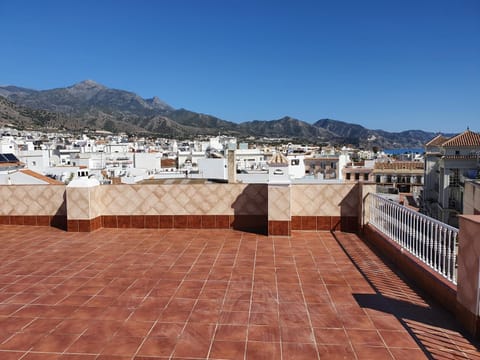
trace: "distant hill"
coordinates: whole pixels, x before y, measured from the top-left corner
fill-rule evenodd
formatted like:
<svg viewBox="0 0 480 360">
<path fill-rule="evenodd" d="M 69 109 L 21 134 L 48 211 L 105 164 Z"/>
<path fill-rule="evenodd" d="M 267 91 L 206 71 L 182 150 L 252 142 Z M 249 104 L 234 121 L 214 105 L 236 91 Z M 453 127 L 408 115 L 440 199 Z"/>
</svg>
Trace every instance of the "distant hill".
<svg viewBox="0 0 480 360">
<path fill-rule="evenodd" d="M 427 132 L 420 130 L 409 130 L 401 132 L 389 132 L 382 130 L 372 130 L 356 124 L 351 124 L 341 121 L 329 119 L 321 119 L 314 123 L 313 126 L 327 130 L 333 134 L 337 138 L 343 139 L 346 142 L 358 147 L 369 148 L 373 146 L 377 146 L 384 149 L 387 148 L 391 149 L 396 148 L 418 148 L 423 147 L 425 143 L 432 139 L 436 134 L 431 132 Z"/>
<path fill-rule="evenodd" d="M 184 109 L 175 109 L 157 97 L 145 99 L 132 92 L 109 88 L 92 80 L 86 80 L 68 87 L 45 90 L 36 90 L 13 86 L 0 87 L 0 124 L 12 124 L 19 128 L 33 128 L 39 129 L 49 127 L 69 130 L 100 129 L 115 132 L 126 132 L 179 138 L 200 135 L 216 135 L 220 133 L 241 137 L 246 136 L 278 138 L 284 138 L 342 145 L 349 144 L 365 148 L 376 146 L 383 148 L 398 148 L 421 147 L 437 134 L 416 130 L 393 133 L 381 130 L 369 130 L 360 125 L 329 119 L 322 119 L 312 124 L 287 116 L 277 120 L 263 121 L 259 120 L 243 122 L 239 124 L 208 115 Z"/>
</svg>

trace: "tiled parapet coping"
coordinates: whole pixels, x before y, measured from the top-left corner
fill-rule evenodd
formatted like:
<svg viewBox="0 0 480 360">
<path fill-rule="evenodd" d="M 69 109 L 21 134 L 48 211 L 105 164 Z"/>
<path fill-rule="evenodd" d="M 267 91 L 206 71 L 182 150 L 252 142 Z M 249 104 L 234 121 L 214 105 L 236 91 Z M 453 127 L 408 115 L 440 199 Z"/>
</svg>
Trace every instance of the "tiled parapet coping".
<svg viewBox="0 0 480 360">
<path fill-rule="evenodd" d="M 480 215 L 463 215 L 458 217 L 460 218 L 459 247 L 458 252 L 458 274 L 457 297 L 457 318 L 470 332 L 480 339 L 480 234 Z"/>
</svg>

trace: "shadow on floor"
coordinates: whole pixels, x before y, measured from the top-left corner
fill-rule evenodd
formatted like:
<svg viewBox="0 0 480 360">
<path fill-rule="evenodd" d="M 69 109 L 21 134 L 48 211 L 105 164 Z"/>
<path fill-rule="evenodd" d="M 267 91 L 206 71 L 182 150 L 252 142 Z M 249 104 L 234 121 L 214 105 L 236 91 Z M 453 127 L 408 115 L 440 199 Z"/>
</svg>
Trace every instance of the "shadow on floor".
<svg viewBox="0 0 480 360">
<path fill-rule="evenodd" d="M 395 316 L 420 347 L 429 359 L 437 358 L 442 353 L 448 353 L 451 358 L 466 359 L 471 358 L 460 349 L 468 342 L 471 346 L 473 352 L 480 350 L 480 344 L 471 337 L 466 331 L 461 328 L 452 315 L 438 305 L 425 294 L 415 287 L 387 260 L 368 244 L 354 234 L 338 233 L 332 232 L 333 237 L 361 274 L 374 290 L 376 294 L 353 294 L 358 303 L 362 307 L 376 310 Z"/>
<path fill-rule="evenodd" d="M 393 315 L 399 319 L 406 320 L 411 320 L 431 326 L 439 327 L 453 331 L 457 331 L 458 327 L 454 326 L 449 320 L 443 316 L 439 316 L 439 312 L 429 306 L 424 306 L 416 304 L 403 300 L 399 300 L 385 296 L 380 293 L 374 294 L 353 294 L 354 297 L 358 304 L 363 308 L 367 308 Z"/>
</svg>

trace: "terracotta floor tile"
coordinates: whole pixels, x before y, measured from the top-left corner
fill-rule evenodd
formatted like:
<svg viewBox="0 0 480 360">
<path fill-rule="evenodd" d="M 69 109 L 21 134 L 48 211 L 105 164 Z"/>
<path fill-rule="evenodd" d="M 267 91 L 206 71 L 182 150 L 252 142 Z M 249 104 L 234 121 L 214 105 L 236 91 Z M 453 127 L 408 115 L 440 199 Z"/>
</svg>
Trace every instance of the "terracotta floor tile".
<svg viewBox="0 0 480 360">
<path fill-rule="evenodd" d="M 44 335 L 40 333 L 15 333 L 1 344 L 0 345 L 0 350 L 14 350 L 18 351 L 22 350 L 27 351 L 31 349 Z"/>
<path fill-rule="evenodd" d="M 139 347 L 142 343 L 144 339 L 140 337 L 113 337 L 106 345 L 102 351 L 102 355 L 113 355 L 130 356 L 134 355 Z"/>
<path fill-rule="evenodd" d="M 18 360 L 22 358 L 24 356 L 25 352 L 11 351 L 0 351 L 0 358 L 3 360 Z"/>
<path fill-rule="evenodd" d="M 307 343 L 315 343 L 315 338 L 311 327 L 285 327 L 281 326 L 281 341 L 284 342 Z"/>
<path fill-rule="evenodd" d="M 91 320 L 88 324 L 86 331 L 82 334 L 86 335 L 90 335 L 99 337 L 104 338 L 110 338 L 116 334 L 116 333 L 122 325 L 122 321 L 112 320 Z"/>
<path fill-rule="evenodd" d="M 168 358 L 173 353 L 176 343 L 176 339 L 171 338 L 167 337 L 148 337 L 145 341 L 140 348 L 137 355 L 141 356 L 158 357 L 164 357 Z"/>
<path fill-rule="evenodd" d="M 65 351 L 78 337 L 77 335 L 63 335 L 51 334 L 42 338 L 33 346 L 32 350 L 38 352 L 56 352 L 61 353 Z"/>
<path fill-rule="evenodd" d="M 426 360 L 427 358 L 425 354 L 422 350 L 418 349 L 409 349 L 395 348 L 391 348 L 390 351 L 393 355 L 393 357 L 397 360 L 406 360 L 404 359 L 413 360 Z"/>
<path fill-rule="evenodd" d="M 242 325 L 218 325 L 216 331 L 215 336 L 215 340 L 222 341 L 245 341 L 247 333 L 247 327 Z"/>
<path fill-rule="evenodd" d="M 280 329 L 278 326 L 258 325 L 250 325 L 248 328 L 248 341 L 273 342 L 278 342 L 281 340 L 280 333 Z"/>
<path fill-rule="evenodd" d="M 317 344 L 334 345 L 342 345 L 347 343 L 348 339 L 344 329 L 342 328 L 337 329 L 335 328 L 314 328 L 314 332 Z"/>
<path fill-rule="evenodd" d="M 105 347 L 106 347 L 107 343 L 103 338 L 93 335 L 81 335 L 67 350 L 67 352 L 72 353 L 100 354 Z"/>
<path fill-rule="evenodd" d="M 174 353 L 173 358 L 206 358 L 210 347 L 211 340 L 207 338 L 192 338 L 180 338 L 177 342 Z"/>
<path fill-rule="evenodd" d="M 43 353 L 29 352 L 23 357 L 21 358 L 24 360 L 56 360 L 61 356 L 60 354 L 48 353 Z M 2 358 L 1 356 L 0 354 L 0 356 Z"/>
<path fill-rule="evenodd" d="M 48 319 L 38 318 L 23 328 L 23 332 L 37 333 L 46 334 L 53 332 L 62 321 L 61 319 Z"/>
<path fill-rule="evenodd" d="M 220 311 L 218 310 L 193 310 L 190 315 L 189 320 L 189 321 L 193 322 L 209 324 L 215 324 L 219 321 L 220 315 Z"/>
<path fill-rule="evenodd" d="M 390 347 L 405 348 L 409 348 L 418 349 L 418 344 L 414 341 L 412 337 L 407 335 L 404 331 L 398 331 L 380 330 L 380 334 L 386 345 L 386 346 Z"/>
<path fill-rule="evenodd" d="M 241 357 L 242 347 L 247 358 L 258 359 L 321 358 L 424 358 L 419 342 L 432 358 L 476 358 L 478 344 L 464 338 L 453 318 L 419 294 L 353 233 L 293 231 L 291 237 L 274 238 L 231 230 L 101 229 L 93 233 L 67 233 L 49 227 L 0 226 L 0 256 L 8 254 L 9 262 L 0 264 L 0 345 L 12 350 L 0 350 L 0 359 L 19 358 L 32 348 L 25 357 L 73 359 L 120 360 L 167 358 Z"/>
<path fill-rule="evenodd" d="M 354 359 L 355 355 L 353 350 L 351 346 L 347 343 L 341 344 L 322 344 L 318 345 L 318 350 L 320 359 L 343 360 L 350 359 Z"/>
<path fill-rule="evenodd" d="M 184 326 L 183 332 L 179 335 L 181 339 L 188 339 L 196 341 L 204 339 L 210 341 L 213 337 L 215 333 L 215 325 L 210 324 L 196 323 L 192 323 L 190 322 Z"/>
<path fill-rule="evenodd" d="M 281 352 L 280 343 L 276 342 L 265 342 L 249 341 L 247 344 L 246 359 L 251 360 L 264 360 L 281 359 Z"/>
<path fill-rule="evenodd" d="M 383 340 L 380 336 L 377 330 L 350 329 L 346 329 L 347 335 L 350 341 L 354 345 L 360 345 L 362 344 L 372 346 L 386 346 Z"/>
<path fill-rule="evenodd" d="M 393 357 L 387 348 L 378 346 L 356 345 L 354 345 L 354 350 L 356 355 L 359 360 L 370 360 L 393 359 Z"/>
<path fill-rule="evenodd" d="M 182 332 L 184 327 L 184 323 L 167 323 L 157 322 L 153 327 L 150 332 L 149 334 L 150 336 L 159 337 L 164 337 L 175 338 L 179 337 Z"/>
<path fill-rule="evenodd" d="M 249 317 L 249 313 L 247 312 L 235 311 L 222 311 L 219 318 L 218 323 L 221 324 L 243 325 L 244 325 L 248 324 Z"/>
<path fill-rule="evenodd" d="M 88 328 L 90 321 L 88 320 L 71 319 L 67 319 L 65 320 L 64 320 L 55 328 L 54 333 L 61 335 L 68 334 L 81 334 Z"/>
<path fill-rule="evenodd" d="M 209 356 L 209 359 L 220 359 L 243 360 L 245 356 L 245 345 L 246 345 L 244 341 L 223 341 L 215 340 L 212 345 Z"/>
<path fill-rule="evenodd" d="M 277 326 L 279 325 L 279 321 L 278 316 L 276 313 L 250 313 L 250 317 L 249 322 L 250 325 L 266 325 Z"/>
<path fill-rule="evenodd" d="M 375 326 L 368 316 L 364 315 L 363 316 L 353 315 L 351 316 L 344 314 L 341 319 L 344 327 L 347 329 L 355 329 L 376 330 Z"/>
<path fill-rule="evenodd" d="M 391 316 L 375 315 L 370 315 L 370 318 L 374 324 L 377 329 L 382 330 L 403 331 L 405 331 L 405 329 L 398 319 L 396 317 L 389 315 Z"/>
<path fill-rule="evenodd" d="M 142 321 L 128 320 L 124 322 L 115 334 L 116 336 L 125 337 L 145 337 L 149 333 L 153 326 L 155 322 Z"/>
<path fill-rule="evenodd" d="M 307 360 L 318 359 L 318 355 L 317 350 L 314 344 L 310 344 L 300 343 L 302 344 L 294 343 L 282 343 L 282 357 L 286 359 Z"/>
</svg>

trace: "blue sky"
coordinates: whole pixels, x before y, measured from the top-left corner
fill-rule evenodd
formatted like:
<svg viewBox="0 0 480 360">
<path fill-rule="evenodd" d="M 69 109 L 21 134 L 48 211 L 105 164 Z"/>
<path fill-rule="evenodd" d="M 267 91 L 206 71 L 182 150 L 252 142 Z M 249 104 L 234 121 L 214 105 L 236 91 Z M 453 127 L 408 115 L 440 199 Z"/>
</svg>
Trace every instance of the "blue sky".
<svg viewBox="0 0 480 360">
<path fill-rule="evenodd" d="M 480 131 L 480 0 L 361 0 L 316 1 L 208 0 L 142 0 L 14 1 L 0 0 L 0 32 L 2 39 L 0 62 L 0 84 L 11 84 L 38 89 L 68 86 L 85 79 L 92 79 L 107 86 L 136 92 L 143 97 L 157 96 L 173 106 L 211 114 L 230 121 L 269 120 L 288 115 L 310 123 L 325 117 L 359 124 L 369 128 L 393 131 L 412 129 L 447 132 L 459 132 L 469 128 Z"/>
</svg>

